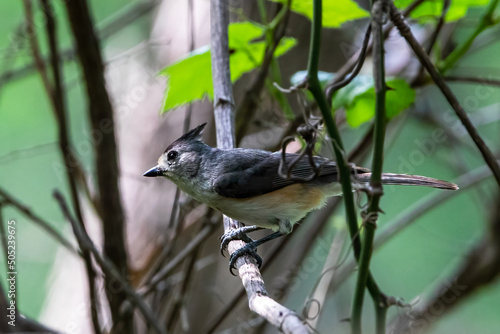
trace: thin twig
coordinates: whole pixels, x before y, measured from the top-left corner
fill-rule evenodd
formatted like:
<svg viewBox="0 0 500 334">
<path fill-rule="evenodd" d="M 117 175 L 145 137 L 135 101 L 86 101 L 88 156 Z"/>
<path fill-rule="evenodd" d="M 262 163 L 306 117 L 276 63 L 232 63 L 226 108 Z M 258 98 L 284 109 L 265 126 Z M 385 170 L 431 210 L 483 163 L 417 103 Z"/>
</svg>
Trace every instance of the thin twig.
<svg viewBox="0 0 500 334">
<path fill-rule="evenodd" d="M 444 0 L 443 2 L 443 6 L 442 11 L 435 28 L 432 34 L 431 33 L 429 44 L 426 50 L 427 54 L 430 56 L 431 53 L 437 41 L 439 35 L 443 26 L 444 26 L 445 18 L 449 8 L 450 4 L 450 0 Z"/>
<path fill-rule="evenodd" d="M 176 323 L 181 318 L 179 315 L 184 304 L 189 291 L 188 289 L 192 280 L 189 280 L 193 272 L 195 264 L 200 252 L 201 244 L 196 248 L 194 249 L 188 257 L 185 262 L 185 266 L 183 269 L 183 279 L 178 293 L 177 294 L 175 304 L 171 313 L 165 322 L 168 330 L 173 330 Z"/>
<path fill-rule="evenodd" d="M 435 83 L 441 91 L 455 112 L 482 155 L 485 161 L 492 171 L 499 186 L 500 186 L 500 167 L 491 151 L 487 146 L 470 120 L 462 106 L 455 95 L 435 68 L 425 51 L 416 39 L 407 23 L 404 20 L 400 12 L 393 3 L 389 3 L 391 19 L 400 32 L 401 36 L 406 39 L 406 40 L 414 52 L 426 69 Z"/>
<path fill-rule="evenodd" d="M 462 45 L 455 49 L 442 63 L 439 67 L 439 71 L 442 73 L 446 72 L 455 65 L 457 61 L 461 59 L 469 49 L 477 36 L 489 27 L 493 26 L 495 24 L 494 15 L 495 10 L 498 4 L 499 0 L 491 0 L 491 1 L 483 16 L 480 20 L 478 25 L 468 38 L 464 41 Z"/>
<path fill-rule="evenodd" d="M 139 309 L 149 324 L 153 326 L 158 333 L 166 334 L 166 332 L 154 317 L 152 312 L 141 297 L 133 289 L 127 281 L 123 278 L 118 269 L 108 257 L 100 254 L 100 253 L 80 223 L 75 219 L 71 215 L 63 197 L 58 191 L 54 191 L 53 195 L 59 204 L 64 215 L 71 225 L 75 235 L 81 248 L 87 250 L 92 253 L 92 254 L 104 273 L 118 283 L 130 302 Z M 120 307 L 124 307 L 121 304 Z"/>
<path fill-rule="evenodd" d="M 367 50 L 369 43 L 372 29 L 372 25 L 370 23 L 366 30 L 362 45 L 358 58 L 352 71 L 348 76 L 344 77 L 341 81 L 335 82 L 327 86 L 325 90 L 328 103 L 331 104 L 332 98 L 334 93 L 340 89 L 348 85 L 360 72 L 363 66 L 366 56 Z"/>
<path fill-rule="evenodd" d="M 258 106 L 259 98 L 265 83 L 274 55 L 275 51 L 284 35 L 290 12 L 288 4 L 281 10 L 285 10 L 285 14 L 280 16 L 280 19 L 277 25 L 270 33 L 272 37 L 265 40 L 271 43 L 266 44 L 263 61 L 255 78 L 250 87 L 246 91 L 236 113 L 238 115 L 238 119 L 236 123 L 236 140 L 238 144 L 245 135 L 253 115 Z"/>
<path fill-rule="evenodd" d="M 443 27 L 445 22 L 445 18 L 449 8 L 450 0 L 443 0 L 443 6 L 442 11 L 435 28 L 430 36 L 428 45 L 426 51 L 426 53 L 430 56 L 433 49 L 437 41 L 439 35 Z M 424 65 L 420 64 L 418 73 L 415 77 L 411 84 L 412 87 L 416 86 L 423 79 L 424 71 Z"/>
<path fill-rule="evenodd" d="M 5 203 L 13 206 L 31 220 L 37 224 L 43 229 L 52 237 L 72 253 L 77 255 L 81 255 L 79 251 L 75 249 L 73 245 L 68 241 L 56 230 L 46 221 L 42 218 L 33 213 L 30 209 L 18 200 L 1 188 L 0 189 L 0 196 L 4 199 Z"/>
<path fill-rule="evenodd" d="M 36 31 L 34 27 L 34 21 L 32 5 L 32 0 L 23 0 L 23 4 L 25 12 L 26 29 L 28 35 L 28 39 L 34 62 L 36 68 L 40 74 L 42 81 L 44 87 L 49 97 L 52 95 L 53 88 L 50 82 L 45 68 L 45 64 L 42 58 L 37 39 L 36 35 Z"/>
<path fill-rule="evenodd" d="M 146 296 L 155 289 L 157 285 L 161 282 L 188 256 L 196 249 L 200 246 L 201 243 L 205 242 L 210 234 L 215 230 L 215 226 L 214 222 L 212 222 L 205 226 L 200 232 L 196 234 L 196 237 L 189 242 L 181 251 L 156 274 L 152 278 L 148 285 L 142 288 L 139 293 L 142 296 Z"/>
<path fill-rule="evenodd" d="M 348 61 L 336 72 L 336 75 L 332 82 L 326 86 L 326 91 L 328 91 L 329 87 L 333 86 L 345 79 L 348 74 L 352 72 L 358 63 L 358 60 L 360 56 L 362 49 L 361 49 L 350 57 Z M 414 0 L 403 12 L 403 16 L 406 17 L 426 0 Z M 387 39 L 394 26 L 389 24 L 384 30 L 384 39 Z M 372 51 L 372 43 L 369 43 L 366 49 L 366 54 L 370 55 Z M 331 98 L 328 99 L 330 102 Z"/>
<path fill-rule="evenodd" d="M 500 80 L 483 78 L 474 77 L 460 76 L 445 76 L 443 79 L 446 81 L 461 83 L 475 83 L 479 84 L 495 86 L 496 87 L 500 87 Z"/>
<path fill-rule="evenodd" d="M 19 313 L 21 312 L 16 313 L 15 326 L 8 324 L 8 320 L 9 310 L 10 304 L 8 304 L 5 293 L 1 284 L 0 285 L 0 316 L 2 317 L 2 321 L 0 321 L 0 333 L 29 333 L 58 334 L 62 333 L 49 328 L 42 324 L 30 318 L 24 316 Z"/>
<path fill-rule="evenodd" d="M 153 277 L 155 277 L 163 267 L 168 266 L 165 262 L 170 257 L 175 245 L 176 236 L 178 236 L 180 231 L 179 230 L 182 225 L 180 222 L 184 221 L 185 215 L 180 214 L 185 212 L 182 210 L 174 221 L 177 227 L 172 229 L 174 231 L 169 235 L 169 240 L 161 250 L 159 255 L 154 254 L 152 259 L 147 266 L 147 271 L 139 278 L 139 282 L 138 286 L 142 286 L 144 287 L 149 286 Z M 194 225 L 201 224 L 205 218 L 205 214 L 198 222 L 197 220 L 193 223 Z M 190 205 L 185 203 L 183 204 L 188 206 Z M 192 201 L 188 198 L 188 202 Z"/>
</svg>

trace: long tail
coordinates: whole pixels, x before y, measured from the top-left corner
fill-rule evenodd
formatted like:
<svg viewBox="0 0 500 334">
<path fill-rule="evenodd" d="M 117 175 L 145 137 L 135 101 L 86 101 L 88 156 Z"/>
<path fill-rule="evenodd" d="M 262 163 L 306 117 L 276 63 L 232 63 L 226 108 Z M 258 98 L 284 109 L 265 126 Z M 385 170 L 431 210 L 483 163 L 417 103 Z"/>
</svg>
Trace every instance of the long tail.
<svg viewBox="0 0 500 334">
<path fill-rule="evenodd" d="M 420 186 L 424 186 L 442 189 L 453 190 L 458 190 L 459 188 L 457 185 L 449 182 L 427 177 L 415 175 L 396 174 L 390 173 L 382 173 L 382 183 L 388 185 L 401 185 Z M 372 173 L 368 172 L 366 173 L 359 174 L 355 177 L 362 182 L 369 182 Z"/>
</svg>

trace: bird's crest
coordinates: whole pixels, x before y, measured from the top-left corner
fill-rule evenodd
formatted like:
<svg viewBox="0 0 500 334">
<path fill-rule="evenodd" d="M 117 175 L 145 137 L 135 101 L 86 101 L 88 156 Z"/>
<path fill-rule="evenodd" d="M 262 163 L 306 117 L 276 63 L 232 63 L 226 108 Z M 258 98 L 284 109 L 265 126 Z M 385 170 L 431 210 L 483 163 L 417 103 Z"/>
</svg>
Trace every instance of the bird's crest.
<svg viewBox="0 0 500 334">
<path fill-rule="evenodd" d="M 202 142 L 202 135 L 205 127 L 207 123 L 204 123 L 186 133 L 176 140 L 170 145 L 169 145 L 165 151 L 166 152 L 170 150 L 173 146 L 182 142 L 190 142 L 197 141 Z"/>
</svg>

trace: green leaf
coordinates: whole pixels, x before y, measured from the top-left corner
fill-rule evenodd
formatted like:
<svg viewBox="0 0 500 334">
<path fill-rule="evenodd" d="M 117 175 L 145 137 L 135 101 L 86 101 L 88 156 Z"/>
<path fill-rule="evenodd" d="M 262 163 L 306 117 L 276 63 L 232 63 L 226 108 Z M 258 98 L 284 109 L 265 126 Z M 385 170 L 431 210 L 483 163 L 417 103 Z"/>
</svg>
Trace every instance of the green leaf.
<svg viewBox="0 0 500 334">
<path fill-rule="evenodd" d="M 206 96 L 210 99 L 213 99 L 213 87 L 212 80 L 210 51 L 209 47 L 203 47 L 191 53 L 185 58 L 163 69 L 159 74 L 167 77 L 167 86 L 163 106 L 163 111 L 168 111 L 190 102 L 202 99 Z M 243 74 L 252 70 L 259 66 L 262 62 L 266 45 L 263 40 L 255 41 L 257 39 L 262 37 L 265 33 L 266 27 L 249 22 L 242 22 L 230 24 L 228 41 L 231 52 L 230 58 L 231 78 L 233 82 L 239 79 Z M 281 40 L 273 56 L 278 57 L 285 53 L 297 43 L 294 38 L 286 37 Z"/>
<path fill-rule="evenodd" d="M 368 12 L 358 6 L 356 2 L 352 0 L 329 0 L 327 1 L 323 1 L 322 21 L 323 27 L 332 28 L 340 27 L 343 23 L 370 16 Z M 313 13 L 313 0 L 293 0 L 291 3 L 291 10 L 305 16 L 311 20 Z M 270 1 L 279 2 L 285 4 L 289 1 L 285 0 L 272 0 Z"/>
<path fill-rule="evenodd" d="M 374 117 L 375 107 L 375 91 L 373 83 L 373 78 L 370 76 L 358 76 L 347 86 L 343 88 L 336 94 L 331 106 L 335 109 L 342 107 L 346 109 L 347 123 L 353 127 L 357 127 L 363 123 L 369 121 Z M 385 82 L 390 89 L 386 92 L 386 115 L 388 119 L 395 117 L 401 112 L 409 107 L 415 101 L 415 92 L 403 79 L 396 79 Z"/>
<path fill-rule="evenodd" d="M 168 77 L 167 82 L 163 105 L 163 111 L 167 111 L 175 108 L 192 101 L 202 99 L 206 96 L 213 100 L 213 91 L 210 53 L 208 46 L 195 51 L 184 59 L 165 68 L 160 74 Z"/>
<path fill-rule="evenodd" d="M 486 6 L 491 0 L 452 0 L 445 18 L 446 23 L 458 20 L 464 17 L 470 7 L 477 7 Z M 419 20 L 422 22 L 427 22 L 430 17 L 438 17 L 441 15 L 443 8 L 443 1 L 425 1 L 412 12 L 411 17 Z M 396 6 L 399 8 L 405 8 L 414 0 L 400 0 L 395 2 Z"/>
</svg>

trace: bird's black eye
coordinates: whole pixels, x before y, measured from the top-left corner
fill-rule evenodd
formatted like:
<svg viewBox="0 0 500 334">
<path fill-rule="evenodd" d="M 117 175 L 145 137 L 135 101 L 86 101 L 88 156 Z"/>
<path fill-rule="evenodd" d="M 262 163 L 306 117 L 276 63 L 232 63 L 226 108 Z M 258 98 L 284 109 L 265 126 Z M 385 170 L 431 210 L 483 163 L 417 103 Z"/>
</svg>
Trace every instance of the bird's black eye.
<svg viewBox="0 0 500 334">
<path fill-rule="evenodd" d="M 167 157 L 168 161 L 173 162 L 171 161 L 175 160 L 178 155 L 178 152 L 176 151 L 170 151 L 167 155 Z"/>
</svg>

